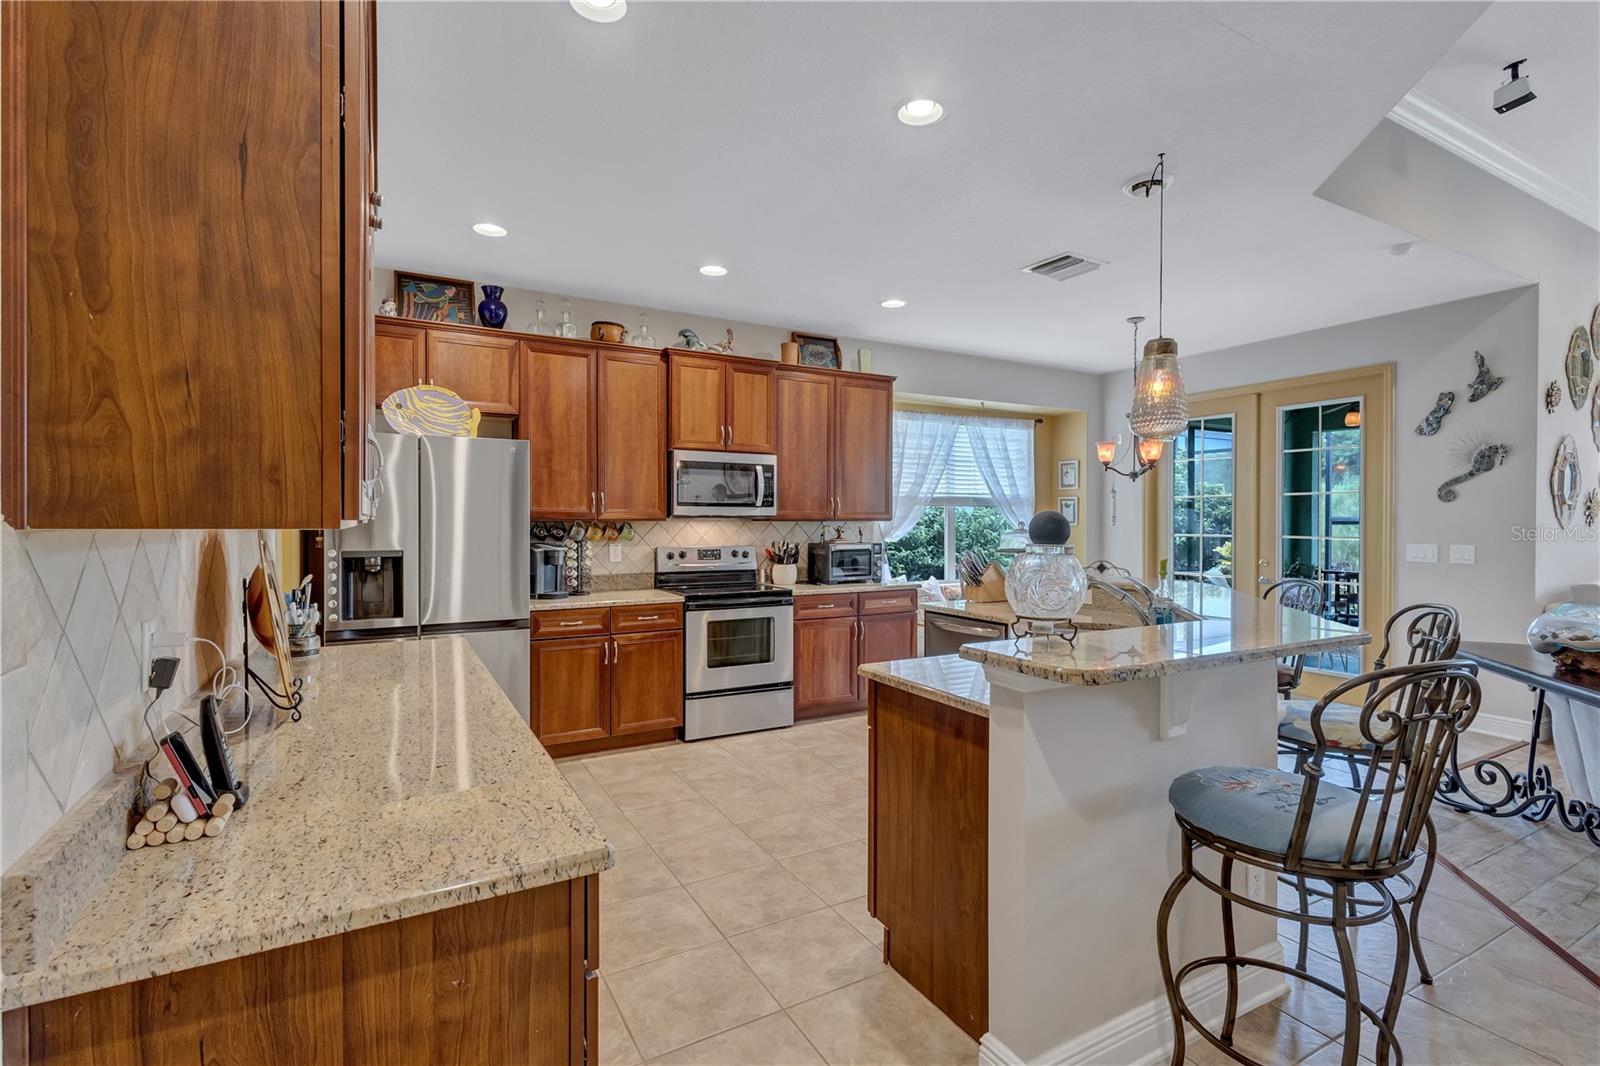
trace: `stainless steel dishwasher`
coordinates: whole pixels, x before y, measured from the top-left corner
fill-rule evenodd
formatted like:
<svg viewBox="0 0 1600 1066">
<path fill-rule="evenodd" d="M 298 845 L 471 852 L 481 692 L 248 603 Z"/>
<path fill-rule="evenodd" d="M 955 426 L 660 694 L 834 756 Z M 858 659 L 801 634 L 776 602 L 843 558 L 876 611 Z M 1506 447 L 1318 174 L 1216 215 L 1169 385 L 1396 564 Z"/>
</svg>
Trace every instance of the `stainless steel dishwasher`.
<svg viewBox="0 0 1600 1066">
<path fill-rule="evenodd" d="M 1009 634 L 1009 628 L 1002 623 L 978 620 L 946 614 L 930 609 L 924 609 L 924 658 L 953 654 L 964 644 L 1005 639 Z"/>
</svg>

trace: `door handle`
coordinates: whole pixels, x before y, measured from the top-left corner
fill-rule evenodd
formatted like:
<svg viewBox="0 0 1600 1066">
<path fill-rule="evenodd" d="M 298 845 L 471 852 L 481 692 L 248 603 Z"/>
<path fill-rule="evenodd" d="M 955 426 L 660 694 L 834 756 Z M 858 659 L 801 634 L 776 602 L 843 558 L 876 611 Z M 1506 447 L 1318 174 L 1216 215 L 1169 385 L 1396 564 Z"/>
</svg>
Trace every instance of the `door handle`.
<svg viewBox="0 0 1600 1066">
<path fill-rule="evenodd" d="M 591 494 L 591 499 L 590 512 L 596 512 L 596 494 L 592 489 Z"/>
<path fill-rule="evenodd" d="M 610 665 L 610 641 L 603 641 L 602 645 L 603 657 L 602 665 L 605 666 Z"/>
<path fill-rule="evenodd" d="M 620 647 L 617 641 L 614 638 L 611 642 L 612 652 L 612 663 L 615 664 L 620 662 Z"/>
<path fill-rule="evenodd" d="M 602 513 L 606 510 L 606 499 L 604 490 L 601 490 L 599 494 L 599 502 L 600 506 L 599 508 Z"/>
</svg>

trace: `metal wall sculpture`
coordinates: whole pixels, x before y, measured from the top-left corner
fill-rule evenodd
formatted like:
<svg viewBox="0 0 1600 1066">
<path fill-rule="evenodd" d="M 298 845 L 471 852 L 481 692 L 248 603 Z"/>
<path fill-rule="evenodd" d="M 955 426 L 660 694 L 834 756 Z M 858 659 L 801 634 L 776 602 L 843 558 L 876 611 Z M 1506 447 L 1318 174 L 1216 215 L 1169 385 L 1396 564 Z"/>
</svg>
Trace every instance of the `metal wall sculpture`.
<svg viewBox="0 0 1600 1066">
<path fill-rule="evenodd" d="M 1463 447 L 1470 447 L 1470 453 L 1467 458 L 1468 470 L 1442 483 L 1437 490 L 1437 497 L 1443 502 L 1451 502 L 1457 498 L 1456 486 L 1490 471 L 1503 464 L 1511 451 L 1508 444 L 1486 442 L 1474 444 L 1470 442 Z"/>
<path fill-rule="evenodd" d="M 1444 417 L 1451 411 L 1455 398 L 1455 393 L 1451 391 L 1440 392 L 1433 408 L 1415 428 L 1415 433 L 1420 436 L 1434 436 L 1441 427 Z"/>
</svg>

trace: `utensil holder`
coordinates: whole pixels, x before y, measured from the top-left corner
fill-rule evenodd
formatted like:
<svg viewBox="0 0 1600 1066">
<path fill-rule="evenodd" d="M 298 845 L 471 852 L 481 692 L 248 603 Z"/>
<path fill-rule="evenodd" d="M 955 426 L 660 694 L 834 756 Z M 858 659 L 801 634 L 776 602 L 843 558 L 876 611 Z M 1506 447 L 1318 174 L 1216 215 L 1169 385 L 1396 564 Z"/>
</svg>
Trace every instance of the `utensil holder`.
<svg viewBox="0 0 1600 1066">
<path fill-rule="evenodd" d="M 772 567 L 771 580 L 772 584 L 781 587 L 791 587 L 797 583 L 797 564 L 786 564 L 774 563 Z"/>
</svg>

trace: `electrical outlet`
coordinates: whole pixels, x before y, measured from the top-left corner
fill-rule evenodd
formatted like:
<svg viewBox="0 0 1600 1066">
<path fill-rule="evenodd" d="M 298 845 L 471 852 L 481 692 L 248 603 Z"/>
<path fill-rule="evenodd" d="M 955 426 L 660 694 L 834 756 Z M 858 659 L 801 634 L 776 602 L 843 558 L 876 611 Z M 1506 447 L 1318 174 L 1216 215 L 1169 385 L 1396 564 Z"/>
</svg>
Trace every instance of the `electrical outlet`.
<svg viewBox="0 0 1600 1066">
<path fill-rule="evenodd" d="M 140 624 L 140 645 L 139 666 L 141 679 L 148 679 L 150 675 L 155 628 L 152 623 L 145 621 Z"/>
<path fill-rule="evenodd" d="M 1267 899 L 1267 871 L 1260 867 L 1246 864 L 1247 873 L 1246 894 L 1253 901 L 1265 903 Z"/>
<path fill-rule="evenodd" d="M 1454 564 L 1475 565 L 1475 544 L 1450 544 L 1449 549 L 1449 562 Z"/>
<path fill-rule="evenodd" d="M 1406 563 L 1438 563 L 1438 544 L 1407 543 L 1406 548 Z"/>
<path fill-rule="evenodd" d="M 622 549 L 620 544 L 613 543 L 609 545 L 608 558 L 610 563 L 620 563 L 622 560 Z"/>
</svg>

